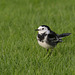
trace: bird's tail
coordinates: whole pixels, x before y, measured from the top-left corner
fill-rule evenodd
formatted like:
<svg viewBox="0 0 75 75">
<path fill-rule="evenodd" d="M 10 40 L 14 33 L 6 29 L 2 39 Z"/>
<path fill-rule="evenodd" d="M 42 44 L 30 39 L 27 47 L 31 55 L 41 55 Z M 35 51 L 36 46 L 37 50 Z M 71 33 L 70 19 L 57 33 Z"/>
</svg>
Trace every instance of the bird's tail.
<svg viewBox="0 0 75 75">
<path fill-rule="evenodd" d="M 60 38 L 62 38 L 70 35 L 72 33 L 62 33 L 64 34 L 60 34 L 59 37 Z"/>
</svg>

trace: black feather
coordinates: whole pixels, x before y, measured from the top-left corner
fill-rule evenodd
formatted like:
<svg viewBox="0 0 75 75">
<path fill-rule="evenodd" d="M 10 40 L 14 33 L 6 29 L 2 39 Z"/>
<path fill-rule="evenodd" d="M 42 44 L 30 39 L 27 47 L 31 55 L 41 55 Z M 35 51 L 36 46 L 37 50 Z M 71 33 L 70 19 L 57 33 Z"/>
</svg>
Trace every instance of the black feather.
<svg viewBox="0 0 75 75">
<path fill-rule="evenodd" d="M 44 34 L 38 34 L 39 41 L 43 41 L 43 40 L 47 34 L 43 33 Z"/>
<path fill-rule="evenodd" d="M 64 33 L 57 36 L 60 38 L 65 37 L 70 35 L 72 33 Z"/>
<path fill-rule="evenodd" d="M 42 25 L 40 26 L 45 27 L 49 30 L 52 30 L 46 25 Z"/>
<path fill-rule="evenodd" d="M 47 41 L 46 42 L 50 45 L 54 47 L 59 41 L 58 39 L 57 41 L 57 34 L 55 32 L 51 32 L 51 34 L 48 34 Z"/>
</svg>

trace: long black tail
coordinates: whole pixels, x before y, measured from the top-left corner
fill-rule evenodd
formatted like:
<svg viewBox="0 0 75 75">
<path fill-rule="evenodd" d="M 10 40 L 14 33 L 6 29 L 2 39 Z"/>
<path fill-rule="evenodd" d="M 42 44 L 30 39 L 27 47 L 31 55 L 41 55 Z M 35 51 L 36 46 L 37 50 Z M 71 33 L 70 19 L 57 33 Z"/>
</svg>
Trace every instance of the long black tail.
<svg viewBox="0 0 75 75">
<path fill-rule="evenodd" d="M 62 38 L 70 35 L 72 33 L 62 33 L 64 34 L 60 34 L 59 37 L 60 38 Z"/>
</svg>

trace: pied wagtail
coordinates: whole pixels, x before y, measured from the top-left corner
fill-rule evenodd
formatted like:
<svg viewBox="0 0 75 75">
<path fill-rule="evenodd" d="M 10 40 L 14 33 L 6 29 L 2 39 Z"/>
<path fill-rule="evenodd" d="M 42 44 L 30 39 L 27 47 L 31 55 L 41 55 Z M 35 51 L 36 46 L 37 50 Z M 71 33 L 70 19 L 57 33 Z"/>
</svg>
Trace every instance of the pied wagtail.
<svg viewBox="0 0 75 75">
<path fill-rule="evenodd" d="M 57 34 L 53 31 L 46 25 L 42 25 L 38 27 L 39 28 L 35 30 L 38 31 L 37 40 L 38 40 L 38 44 L 43 47 L 47 49 L 47 53 L 49 50 L 50 47 L 51 49 L 50 56 L 52 52 L 54 47 L 59 43 L 62 42 L 62 38 L 70 35 L 72 33 L 64 33 L 59 35 Z"/>
</svg>

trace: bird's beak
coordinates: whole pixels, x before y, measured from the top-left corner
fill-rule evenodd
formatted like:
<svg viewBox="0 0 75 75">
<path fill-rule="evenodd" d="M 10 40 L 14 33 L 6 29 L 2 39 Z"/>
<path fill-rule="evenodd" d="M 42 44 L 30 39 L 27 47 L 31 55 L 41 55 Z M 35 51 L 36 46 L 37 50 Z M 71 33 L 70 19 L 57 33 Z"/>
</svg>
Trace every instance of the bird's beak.
<svg viewBox="0 0 75 75">
<path fill-rule="evenodd" d="M 35 29 L 35 31 L 39 31 L 39 29 Z"/>
</svg>

